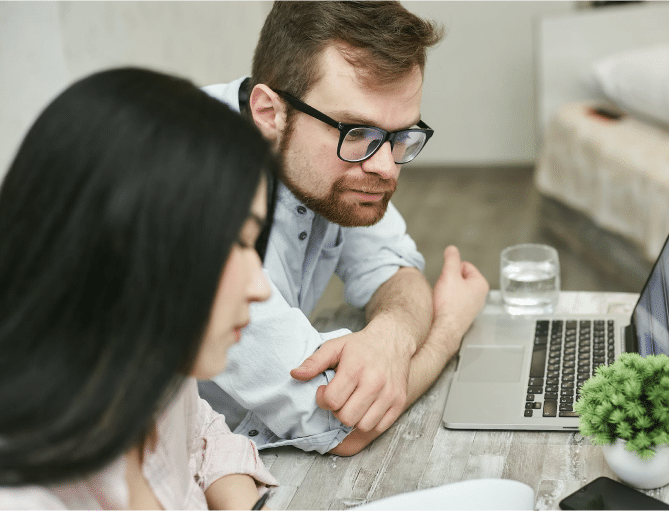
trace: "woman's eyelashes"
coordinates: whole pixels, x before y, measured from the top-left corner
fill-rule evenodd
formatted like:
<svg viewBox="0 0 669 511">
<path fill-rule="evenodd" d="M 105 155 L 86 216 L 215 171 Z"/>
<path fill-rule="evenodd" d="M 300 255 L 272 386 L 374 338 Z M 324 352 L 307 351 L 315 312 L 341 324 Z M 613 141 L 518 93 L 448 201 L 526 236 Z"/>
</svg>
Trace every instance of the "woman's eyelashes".
<svg viewBox="0 0 669 511">
<path fill-rule="evenodd" d="M 245 249 L 254 249 L 254 243 L 249 243 L 241 239 L 237 239 L 236 243 L 240 248 Z"/>
</svg>

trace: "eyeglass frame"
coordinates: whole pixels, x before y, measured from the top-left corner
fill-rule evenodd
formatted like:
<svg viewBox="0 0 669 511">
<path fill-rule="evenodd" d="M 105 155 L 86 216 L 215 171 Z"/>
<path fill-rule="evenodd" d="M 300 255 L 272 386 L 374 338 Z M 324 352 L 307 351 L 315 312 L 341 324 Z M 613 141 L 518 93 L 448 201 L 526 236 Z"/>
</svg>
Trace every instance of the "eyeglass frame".
<svg viewBox="0 0 669 511">
<path fill-rule="evenodd" d="M 388 141 L 391 143 L 391 150 L 394 146 L 395 140 L 399 134 L 409 132 L 419 132 L 424 133 L 426 137 L 420 150 L 408 161 L 402 163 L 394 162 L 397 164 L 405 164 L 410 162 L 418 156 L 429 140 L 435 131 L 420 119 L 416 124 L 419 128 L 409 128 L 391 132 L 375 126 L 360 124 L 350 124 L 339 122 L 335 120 L 311 106 L 303 102 L 294 96 L 282 90 L 275 90 L 273 91 L 288 101 L 289 104 L 298 110 L 330 126 L 339 130 L 340 134 L 337 150 L 337 154 L 338 158 L 345 162 L 354 163 L 365 161 L 370 158 Z M 382 133 L 383 137 L 381 141 L 375 149 L 368 155 L 361 159 L 353 160 L 343 158 L 340 153 L 343 142 L 350 131 L 357 128 L 370 128 Z"/>
</svg>

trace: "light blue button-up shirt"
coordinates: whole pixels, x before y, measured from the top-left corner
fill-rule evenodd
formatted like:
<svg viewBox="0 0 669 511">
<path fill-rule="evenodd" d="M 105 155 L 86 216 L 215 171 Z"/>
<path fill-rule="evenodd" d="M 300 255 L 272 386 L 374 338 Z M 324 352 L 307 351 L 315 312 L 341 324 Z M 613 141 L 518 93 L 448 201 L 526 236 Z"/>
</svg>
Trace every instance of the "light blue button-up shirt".
<svg viewBox="0 0 669 511">
<path fill-rule="evenodd" d="M 378 288 L 405 265 L 424 270 L 424 260 L 406 231 L 405 222 L 391 202 L 382 220 L 371 227 L 345 228 L 330 222 L 303 205 L 284 184 L 279 183 L 274 220 L 263 266 L 273 291 L 268 301 L 250 305 L 250 325 L 244 330 L 241 341 L 228 351 L 226 370 L 211 381 L 200 382 L 200 393 L 219 412 L 224 414 L 231 429 L 252 438 L 260 449 L 287 445 L 325 453 L 338 445 L 351 430 L 336 419 L 332 413 L 317 407 L 316 396 L 317 387 L 328 383 L 335 374 L 331 369 L 306 383 L 295 380 L 288 374 L 328 340 L 351 333 L 345 329 L 319 334 L 307 319 L 334 273 L 343 281 L 346 300 L 356 307 L 364 307 Z M 230 84 L 205 87 L 205 91 L 239 110 L 237 95 L 241 79 Z"/>
</svg>

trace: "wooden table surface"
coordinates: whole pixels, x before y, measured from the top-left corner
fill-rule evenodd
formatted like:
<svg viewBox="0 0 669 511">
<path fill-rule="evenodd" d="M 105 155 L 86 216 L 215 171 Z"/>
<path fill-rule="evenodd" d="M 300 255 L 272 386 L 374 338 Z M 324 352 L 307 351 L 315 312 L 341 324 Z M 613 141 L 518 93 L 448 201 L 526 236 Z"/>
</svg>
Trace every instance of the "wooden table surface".
<svg viewBox="0 0 669 511">
<path fill-rule="evenodd" d="M 269 449 L 261 452 L 262 459 L 281 484 L 268 502 L 269 507 L 275 509 L 344 509 L 404 492 L 433 487 L 462 480 L 482 478 L 504 478 L 523 482 L 535 489 L 535 509 L 557 509 L 560 500 L 588 482 L 602 475 L 617 479 L 605 463 L 600 447 L 575 432 L 533 432 L 449 430 L 442 425 L 442 415 L 449 386 L 456 364 L 451 361 L 433 386 L 401 416 L 393 426 L 360 453 L 350 458 L 302 452 L 294 448 Z M 612 312 L 630 314 L 639 295 L 628 293 L 562 292 L 556 313 L 601 313 Z M 358 311 L 344 307 L 316 320 L 315 325 L 322 332 L 345 326 L 357 331 L 364 326 L 364 316 Z M 489 294 L 486 312 L 502 312 L 501 301 L 498 290 Z M 644 492 L 669 503 L 668 486 Z"/>
</svg>

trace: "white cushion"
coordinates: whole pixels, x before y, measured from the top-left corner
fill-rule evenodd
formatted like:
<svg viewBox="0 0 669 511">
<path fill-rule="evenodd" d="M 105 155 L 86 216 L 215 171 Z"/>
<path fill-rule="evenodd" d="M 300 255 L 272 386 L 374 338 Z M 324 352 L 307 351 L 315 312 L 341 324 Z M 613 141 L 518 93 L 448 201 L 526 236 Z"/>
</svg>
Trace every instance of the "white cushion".
<svg viewBox="0 0 669 511">
<path fill-rule="evenodd" d="M 669 41 L 668 43 L 624 52 L 606 57 L 596 62 L 593 66 L 593 74 L 598 85 L 606 96 L 617 104 L 620 108 L 641 114 L 657 121 L 669 125 Z"/>
</svg>

